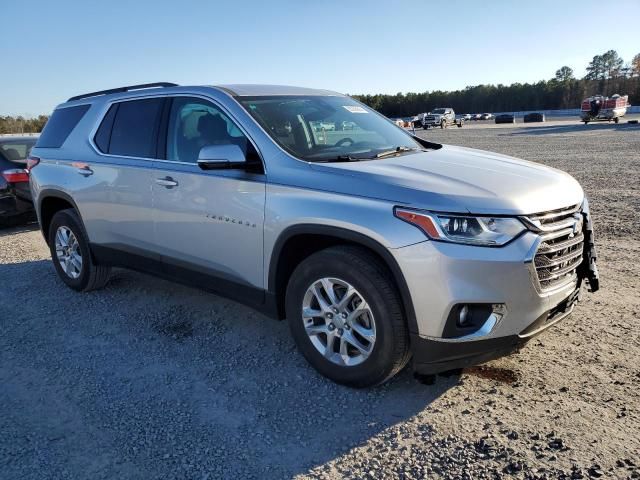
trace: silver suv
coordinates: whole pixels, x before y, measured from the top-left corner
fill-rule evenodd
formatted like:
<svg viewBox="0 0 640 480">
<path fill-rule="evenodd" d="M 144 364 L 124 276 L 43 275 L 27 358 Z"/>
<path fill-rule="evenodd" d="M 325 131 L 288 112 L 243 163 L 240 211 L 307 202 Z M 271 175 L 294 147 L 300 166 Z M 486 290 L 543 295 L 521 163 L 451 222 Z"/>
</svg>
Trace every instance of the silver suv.
<svg viewBox="0 0 640 480">
<path fill-rule="evenodd" d="M 74 290 L 87 291 L 106 285 L 112 266 L 140 270 L 223 294 L 279 319 L 287 318 L 298 349 L 320 373 L 339 383 L 360 387 L 386 382 L 412 359 L 414 370 L 428 374 L 482 362 L 518 348 L 530 338 L 568 315 L 573 309 L 584 280 L 596 291 L 598 283 L 588 205 L 580 186 L 568 173 L 506 156 L 428 142 L 410 134 L 359 102 L 334 92 L 279 86 L 245 85 L 185 87 L 160 82 L 80 95 L 57 107 L 28 159 L 31 187 L 40 225 L 60 278 Z"/>
</svg>

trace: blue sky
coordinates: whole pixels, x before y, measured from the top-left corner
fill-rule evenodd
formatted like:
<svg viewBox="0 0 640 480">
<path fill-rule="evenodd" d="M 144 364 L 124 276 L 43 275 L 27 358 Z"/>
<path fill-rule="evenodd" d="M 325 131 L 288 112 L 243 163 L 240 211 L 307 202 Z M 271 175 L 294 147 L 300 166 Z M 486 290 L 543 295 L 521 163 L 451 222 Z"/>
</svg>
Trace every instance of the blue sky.
<svg viewBox="0 0 640 480">
<path fill-rule="evenodd" d="M 347 93 L 390 93 L 432 90 L 450 90 L 483 83 L 529 82 L 550 78 L 561 65 L 570 65 L 580 77 L 593 56 L 614 48 L 628 62 L 640 49 L 634 25 L 640 20 L 640 0 L 598 1 L 579 0 L 491 1 L 456 0 L 443 2 L 420 0 L 233 1 L 110 0 L 99 2 L 88 0 L 0 0 L 0 17 L 3 21 L 0 55 L 4 65 L 0 79 L 0 114 L 19 114 L 29 116 L 50 112 L 56 104 L 75 94 L 129 84 L 169 80 L 181 84 L 249 83 L 275 83 L 325 88 Z M 611 34 L 590 33 L 588 26 L 606 23 Z"/>
</svg>

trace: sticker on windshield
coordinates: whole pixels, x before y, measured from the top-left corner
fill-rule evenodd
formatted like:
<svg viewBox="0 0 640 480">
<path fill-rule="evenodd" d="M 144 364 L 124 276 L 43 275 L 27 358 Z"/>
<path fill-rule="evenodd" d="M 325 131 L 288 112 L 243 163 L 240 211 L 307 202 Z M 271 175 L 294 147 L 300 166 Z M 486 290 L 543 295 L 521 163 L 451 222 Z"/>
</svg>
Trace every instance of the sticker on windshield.
<svg viewBox="0 0 640 480">
<path fill-rule="evenodd" d="M 347 105 L 342 107 L 352 113 L 368 113 L 368 111 L 362 107 L 360 106 Z"/>
</svg>

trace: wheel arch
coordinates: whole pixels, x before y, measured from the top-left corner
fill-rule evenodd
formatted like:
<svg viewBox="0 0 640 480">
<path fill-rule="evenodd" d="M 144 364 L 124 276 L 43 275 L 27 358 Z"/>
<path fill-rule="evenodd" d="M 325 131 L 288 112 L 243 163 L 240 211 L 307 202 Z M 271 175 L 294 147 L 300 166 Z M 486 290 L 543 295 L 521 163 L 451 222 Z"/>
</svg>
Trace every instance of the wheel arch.
<svg viewBox="0 0 640 480">
<path fill-rule="evenodd" d="M 340 227 L 312 224 L 302 224 L 289 227 L 280 234 L 274 245 L 269 264 L 267 289 L 269 294 L 275 300 L 275 310 L 279 319 L 285 318 L 284 303 L 286 287 L 291 274 L 297 265 L 310 255 L 320 250 L 331 246 L 348 244 L 362 247 L 375 255 L 389 271 L 399 292 L 403 309 L 410 333 L 418 331 L 416 316 L 408 286 L 399 265 L 387 248 L 369 236 Z"/>
<path fill-rule="evenodd" d="M 49 238 L 49 228 L 52 218 L 58 211 L 71 208 L 77 212 L 83 228 L 84 226 L 79 210 L 75 202 L 70 195 L 60 191 L 48 189 L 40 192 L 37 208 L 37 212 L 41 231 L 48 245 Z"/>
</svg>

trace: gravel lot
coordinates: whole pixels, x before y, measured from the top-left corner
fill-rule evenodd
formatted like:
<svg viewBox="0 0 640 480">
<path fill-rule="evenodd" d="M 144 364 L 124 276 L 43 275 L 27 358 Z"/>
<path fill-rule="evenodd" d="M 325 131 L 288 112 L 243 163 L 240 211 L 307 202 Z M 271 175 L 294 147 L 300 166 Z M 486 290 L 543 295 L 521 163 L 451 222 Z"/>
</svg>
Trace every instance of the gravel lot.
<svg viewBox="0 0 640 480">
<path fill-rule="evenodd" d="M 276 322 L 226 299 L 129 271 L 118 270 L 105 290 L 80 295 L 66 288 L 56 277 L 43 238 L 33 226 L 0 230 L 0 297 L 2 304 L 0 346 L 0 478 L 343 478 L 640 478 L 640 260 L 639 220 L 640 202 L 640 127 L 634 125 L 582 124 L 564 122 L 533 126 L 467 127 L 418 133 L 435 141 L 492 150 L 547 164 L 570 172 L 582 183 L 591 201 L 598 241 L 602 291 L 585 297 L 572 316 L 534 340 L 518 354 L 447 376 L 437 376 L 432 384 L 420 383 L 407 370 L 382 388 L 356 391 L 332 384 L 317 375 L 297 353 L 284 322 Z"/>
</svg>

